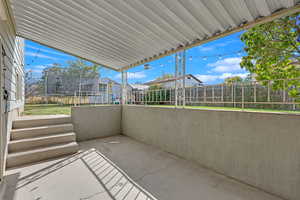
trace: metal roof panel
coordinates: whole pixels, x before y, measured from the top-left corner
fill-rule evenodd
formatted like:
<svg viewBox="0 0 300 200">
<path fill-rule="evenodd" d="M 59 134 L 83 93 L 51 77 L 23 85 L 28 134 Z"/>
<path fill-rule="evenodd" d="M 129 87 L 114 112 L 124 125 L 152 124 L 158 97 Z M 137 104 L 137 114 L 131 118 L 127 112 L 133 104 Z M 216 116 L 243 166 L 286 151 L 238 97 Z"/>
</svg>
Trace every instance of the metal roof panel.
<svg viewBox="0 0 300 200">
<path fill-rule="evenodd" d="M 71 54 L 119 71 L 127 69 L 159 58 L 212 40 L 266 21 L 295 12 L 300 11 L 299 0 L 232 0 L 228 1 L 218 0 L 150 0 L 84 0 L 74 0 L 70 1 L 64 0 L 6 0 L 11 7 L 12 13 L 16 26 L 17 35 Z"/>
</svg>

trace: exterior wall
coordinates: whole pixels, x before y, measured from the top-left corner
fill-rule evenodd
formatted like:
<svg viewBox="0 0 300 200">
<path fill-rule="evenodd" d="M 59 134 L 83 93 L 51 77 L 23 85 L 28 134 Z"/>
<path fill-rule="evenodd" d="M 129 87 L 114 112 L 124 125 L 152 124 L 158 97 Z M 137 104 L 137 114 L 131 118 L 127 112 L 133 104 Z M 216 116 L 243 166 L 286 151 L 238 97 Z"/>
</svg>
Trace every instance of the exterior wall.
<svg viewBox="0 0 300 200">
<path fill-rule="evenodd" d="M 24 73 L 23 69 L 24 63 L 24 40 L 16 36 L 14 31 L 13 24 L 10 20 L 8 12 L 6 14 L 6 19 L 0 17 L 0 32 L 2 53 L 0 54 L 1 68 L 0 72 L 1 88 L 3 87 L 8 93 L 8 101 L 3 98 L 3 89 L 0 93 L 1 95 L 0 99 L 1 107 L 1 125 L 0 123 L 1 131 L 0 130 L 1 136 L 0 141 L 1 139 L 0 170 L 0 178 L 4 174 L 5 164 L 5 159 L 7 152 L 7 144 L 9 139 L 9 135 L 11 127 L 11 122 L 19 113 L 23 111 L 24 103 Z M 7 11 L 6 7 L 2 0 L 0 0 L 1 7 L 6 11 Z M 5 56 L 2 54 L 4 52 Z"/>
<path fill-rule="evenodd" d="M 117 135 L 121 133 L 121 106 L 101 106 L 73 107 L 71 112 L 72 122 L 74 126 L 74 130 L 76 133 L 77 141 L 81 141 L 110 136 Z"/>
<path fill-rule="evenodd" d="M 157 146 L 168 152 L 170 152 L 187 159 L 195 161 L 201 165 L 216 171 L 267 191 L 292 200 L 300 199 L 300 172 L 299 168 L 300 164 L 300 115 L 227 111 L 222 111 L 191 109 L 180 109 L 137 106 L 123 106 L 122 110 L 122 133 L 143 142 Z"/>
</svg>

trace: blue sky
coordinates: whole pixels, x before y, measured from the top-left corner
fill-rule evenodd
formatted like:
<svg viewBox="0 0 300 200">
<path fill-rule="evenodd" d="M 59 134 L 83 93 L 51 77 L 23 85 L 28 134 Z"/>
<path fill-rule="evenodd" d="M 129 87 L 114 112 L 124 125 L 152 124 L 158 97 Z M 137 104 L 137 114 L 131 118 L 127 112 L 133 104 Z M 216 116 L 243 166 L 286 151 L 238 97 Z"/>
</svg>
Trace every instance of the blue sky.
<svg viewBox="0 0 300 200">
<path fill-rule="evenodd" d="M 228 77 L 237 75 L 242 77 L 246 77 L 248 72 L 240 68 L 239 64 L 242 56 L 245 55 L 243 50 L 244 46 L 243 42 L 239 39 L 242 32 L 238 32 L 229 36 L 187 50 L 186 55 L 186 73 L 192 74 L 194 75 L 207 84 L 213 84 L 223 82 L 224 79 Z M 26 39 L 25 52 L 25 67 L 26 71 L 31 70 L 33 74 L 33 77 L 39 78 L 43 69 L 50 66 L 54 63 L 59 63 L 64 66 L 66 66 L 68 60 L 74 60 L 78 58 L 30 41 Z M 151 68 L 145 71 L 143 66 L 138 66 L 128 71 L 128 79 L 129 83 L 134 83 L 138 82 L 141 83 L 153 80 L 163 74 L 174 74 L 174 54 L 149 63 Z M 108 77 L 119 82 L 121 81 L 120 73 L 103 67 L 100 71 L 101 77 Z"/>
</svg>

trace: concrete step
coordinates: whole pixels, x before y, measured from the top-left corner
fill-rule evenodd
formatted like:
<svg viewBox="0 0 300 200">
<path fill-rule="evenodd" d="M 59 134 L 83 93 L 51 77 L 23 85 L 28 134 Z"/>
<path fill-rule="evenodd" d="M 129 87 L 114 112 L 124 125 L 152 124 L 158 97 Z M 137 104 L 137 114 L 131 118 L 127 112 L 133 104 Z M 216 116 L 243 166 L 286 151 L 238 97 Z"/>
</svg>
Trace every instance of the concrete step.
<svg viewBox="0 0 300 200">
<path fill-rule="evenodd" d="M 20 152 L 12 153 L 8 154 L 7 159 L 7 168 L 10 168 L 20 166 L 45 160 L 55 158 L 66 155 L 76 153 L 79 149 L 79 145 L 75 142 L 69 142 L 71 143 L 67 143 L 59 144 L 54 146 L 37 148 L 35 149 Z"/>
<path fill-rule="evenodd" d="M 44 125 L 44 126 L 18 129 L 13 129 L 11 132 L 11 141 L 13 140 L 17 140 L 21 139 L 30 138 L 48 135 L 61 133 L 65 133 L 72 132 L 73 130 L 73 125 L 71 124 L 61 124 L 57 125 Z"/>
<path fill-rule="evenodd" d="M 70 142 L 74 142 L 76 140 L 76 136 L 75 133 L 71 132 L 69 133 L 65 133 L 50 135 L 42 136 L 38 137 L 21 139 L 17 140 L 13 140 L 9 142 L 8 147 L 8 152 L 11 153 L 23 151 L 45 146 L 50 146 L 58 144 Z"/>
<path fill-rule="evenodd" d="M 12 128 L 15 129 L 28 128 L 33 127 L 37 127 L 47 125 L 55 125 L 62 124 L 71 123 L 71 117 L 69 116 L 57 116 L 59 117 L 53 116 L 43 116 L 45 117 L 37 118 L 23 118 L 13 121 Z"/>
</svg>

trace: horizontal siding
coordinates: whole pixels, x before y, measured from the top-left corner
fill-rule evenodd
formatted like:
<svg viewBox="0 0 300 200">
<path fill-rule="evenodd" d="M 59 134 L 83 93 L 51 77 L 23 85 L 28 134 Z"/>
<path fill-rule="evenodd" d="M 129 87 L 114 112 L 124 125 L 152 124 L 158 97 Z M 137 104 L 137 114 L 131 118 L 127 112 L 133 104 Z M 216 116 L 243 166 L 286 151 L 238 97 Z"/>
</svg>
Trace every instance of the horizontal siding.
<svg viewBox="0 0 300 200">
<path fill-rule="evenodd" d="M 4 49 L 7 56 L 4 59 L 5 73 L 2 74 L 2 78 L 4 78 L 4 85 L 9 94 L 8 111 L 10 111 L 16 108 L 22 107 L 24 104 L 24 46 L 24 39 L 17 37 L 14 32 L 12 24 L 9 20 L 3 21 L 0 20 L 0 32 L 2 39 Z M 17 73 L 21 84 L 20 91 L 21 95 L 21 99 L 17 99 Z"/>
</svg>

